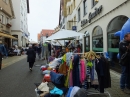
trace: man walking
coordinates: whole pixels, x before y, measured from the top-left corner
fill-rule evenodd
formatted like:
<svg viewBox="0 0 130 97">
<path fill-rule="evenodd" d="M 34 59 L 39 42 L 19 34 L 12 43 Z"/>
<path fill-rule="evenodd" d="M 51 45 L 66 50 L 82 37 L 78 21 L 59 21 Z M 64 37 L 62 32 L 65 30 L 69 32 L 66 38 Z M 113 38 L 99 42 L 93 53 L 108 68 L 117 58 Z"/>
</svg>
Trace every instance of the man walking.
<svg viewBox="0 0 130 97">
<path fill-rule="evenodd" d="M 119 47 L 120 61 L 121 68 L 122 72 L 121 71 L 120 85 L 121 90 L 126 93 L 130 93 L 130 58 L 129 60 L 130 56 L 130 33 L 128 33 L 124 36 L 124 40 L 120 42 Z M 126 59 L 125 63 L 123 65 L 123 61 L 122 63 L 121 60 L 122 55 L 126 53 L 127 51 L 127 56 L 125 57 Z"/>
</svg>

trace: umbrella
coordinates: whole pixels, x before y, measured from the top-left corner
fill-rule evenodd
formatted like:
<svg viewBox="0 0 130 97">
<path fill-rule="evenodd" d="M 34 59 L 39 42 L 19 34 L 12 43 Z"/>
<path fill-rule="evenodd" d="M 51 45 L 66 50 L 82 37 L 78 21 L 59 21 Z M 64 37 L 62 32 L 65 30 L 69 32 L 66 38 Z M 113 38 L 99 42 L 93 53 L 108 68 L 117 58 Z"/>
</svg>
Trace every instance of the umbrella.
<svg viewBox="0 0 130 97">
<path fill-rule="evenodd" d="M 65 30 L 63 29 L 61 30 L 47 38 L 46 40 L 66 40 L 73 39 L 78 36 L 80 36 L 78 37 L 85 35 L 83 34 L 75 31 L 69 30 Z"/>
</svg>

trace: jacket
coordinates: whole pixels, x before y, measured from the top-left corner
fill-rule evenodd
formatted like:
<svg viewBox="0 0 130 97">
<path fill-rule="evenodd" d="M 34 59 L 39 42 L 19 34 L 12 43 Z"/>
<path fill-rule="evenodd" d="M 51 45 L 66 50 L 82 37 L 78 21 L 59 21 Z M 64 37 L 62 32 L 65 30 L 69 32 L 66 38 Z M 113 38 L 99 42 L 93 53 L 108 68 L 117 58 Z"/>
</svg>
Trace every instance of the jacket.
<svg viewBox="0 0 130 97">
<path fill-rule="evenodd" d="M 130 43 L 130 42 L 128 42 L 124 40 L 120 42 L 119 45 L 119 49 L 120 59 L 121 57 L 127 50 L 127 49 L 126 45 L 127 47 Z M 129 53 L 130 53 L 130 50 L 128 50 Z M 129 57 L 130 57 L 130 54 L 129 55 L 128 53 Z"/>
<path fill-rule="evenodd" d="M 2 55 L 5 55 L 6 54 L 6 50 L 3 44 L 0 44 L 0 51 Z"/>
<path fill-rule="evenodd" d="M 35 49 L 29 48 L 27 51 L 27 62 L 35 62 L 36 54 L 34 50 Z"/>
</svg>

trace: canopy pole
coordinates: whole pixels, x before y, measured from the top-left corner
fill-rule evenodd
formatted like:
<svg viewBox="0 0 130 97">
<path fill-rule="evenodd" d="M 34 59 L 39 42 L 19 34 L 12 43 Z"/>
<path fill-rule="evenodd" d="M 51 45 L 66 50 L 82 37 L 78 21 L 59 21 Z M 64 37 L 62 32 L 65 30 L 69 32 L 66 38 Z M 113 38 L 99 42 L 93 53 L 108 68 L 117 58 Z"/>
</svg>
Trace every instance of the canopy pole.
<svg viewBox="0 0 130 97">
<path fill-rule="evenodd" d="M 72 40 L 68 45 L 67 47 L 69 47 L 72 42 Z"/>
<path fill-rule="evenodd" d="M 57 41 L 62 47 L 62 44 L 57 40 Z"/>
</svg>

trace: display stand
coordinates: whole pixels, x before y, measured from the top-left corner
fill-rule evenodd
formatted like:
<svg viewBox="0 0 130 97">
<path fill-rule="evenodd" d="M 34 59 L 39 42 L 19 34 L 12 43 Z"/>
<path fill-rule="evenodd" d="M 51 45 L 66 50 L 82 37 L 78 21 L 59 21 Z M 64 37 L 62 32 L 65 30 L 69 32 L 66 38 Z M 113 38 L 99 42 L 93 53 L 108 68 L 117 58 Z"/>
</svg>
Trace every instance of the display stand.
<svg viewBox="0 0 130 97">
<path fill-rule="evenodd" d="M 104 88 L 104 93 L 100 93 L 98 90 L 94 89 L 90 89 L 92 88 L 88 89 L 87 93 L 89 94 L 87 95 L 95 95 L 100 94 L 98 95 L 103 94 L 107 94 L 109 96 L 107 97 L 112 97 L 110 93 L 106 90 Z M 104 53 L 102 52 L 95 52 L 95 53 L 100 55 Z M 72 53 L 74 54 L 78 54 L 82 55 L 86 53 Z M 83 55 L 82 57 L 84 57 Z"/>
</svg>

